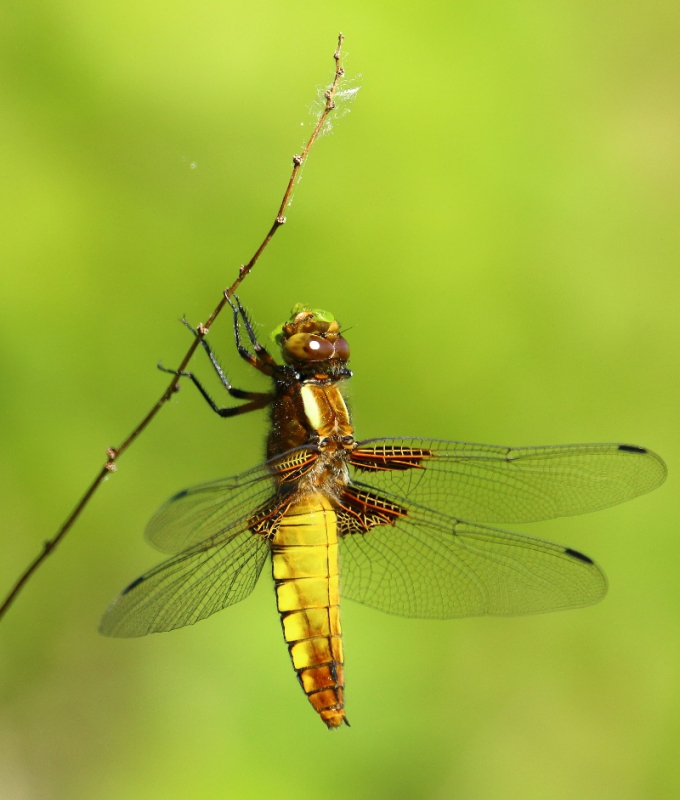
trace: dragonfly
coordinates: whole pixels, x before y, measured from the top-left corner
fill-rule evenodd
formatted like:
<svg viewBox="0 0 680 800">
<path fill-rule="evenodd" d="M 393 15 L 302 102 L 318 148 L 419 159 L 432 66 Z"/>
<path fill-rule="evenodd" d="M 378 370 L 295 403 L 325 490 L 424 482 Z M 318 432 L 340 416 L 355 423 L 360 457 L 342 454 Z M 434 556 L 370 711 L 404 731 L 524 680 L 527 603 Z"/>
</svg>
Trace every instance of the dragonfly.
<svg viewBox="0 0 680 800">
<path fill-rule="evenodd" d="M 258 340 L 251 320 L 237 297 L 227 298 L 232 308 L 235 344 L 241 358 L 272 381 L 271 392 L 254 392 L 233 388 L 205 337 L 200 342 L 227 393 L 242 404 L 220 407 L 192 372 L 183 372 L 217 414 L 226 418 L 269 407 L 272 416 L 265 463 L 241 474 L 179 491 L 156 512 L 146 528 L 147 541 L 171 557 L 133 581 L 104 613 L 99 630 L 109 637 L 136 637 L 190 625 L 246 598 L 253 590 L 264 565 L 269 559 L 283 634 L 300 685 L 323 722 L 332 730 L 346 722 L 340 596 L 391 614 L 419 618 L 456 618 L 483 615 L 521 615 L 584 607 L 602 600 L 607 590 L 606 576 L 592 559 L 577 550 L 488 525 L 524 523 L 596 511 L 634 498 L 659 487 L 667 475 L 664 460 L 644 447 L 618 443 L 528 447 L 506 447 L 432 439 L 392 438 L 357 440 L 341 387 L 351 377 L 349 345 L 332 313 L 298 304 L 271 336 L 281 356 L 278 362 Z"/>
</svg>

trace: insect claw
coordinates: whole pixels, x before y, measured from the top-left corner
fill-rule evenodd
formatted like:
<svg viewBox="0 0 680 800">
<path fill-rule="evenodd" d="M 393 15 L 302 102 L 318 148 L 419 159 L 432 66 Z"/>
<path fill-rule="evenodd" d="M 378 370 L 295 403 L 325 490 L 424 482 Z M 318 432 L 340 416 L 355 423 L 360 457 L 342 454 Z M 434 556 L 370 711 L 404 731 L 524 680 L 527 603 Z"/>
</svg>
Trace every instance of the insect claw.
<svg viewBox="0 0 680 800">
<path fill-rule="evenodd" d="M 191 325 L 186 318 L 187 317 L 183 317 L 181 320 L 182 324 L 183 324 L 196 336 L 198 335 L 197 332 Z M 201 325 L 198 326 L 201 327 Z"/>
<path fill-rule="evenodd" d="M 190 373 L 184 371 L 180 371 L 167 368 L 163 366 L 161 361 L 159 360 L 157 367 L 159 370 L 169 374 L 172 374 L 178 377 L 190 377 Z M 177 392 L 179 389 L 179 384 L 172 390 Z"/>
<path fill-rule="evenodd" d="M 224 296 L 226 300 L 234 312 L 235 308 L 234 304 L 232 301 L 232 294 L 231 296 L 229 292 L 230 291 L 226 290 L 224 292 Z M 244 270 L 245 269 L 245 265 L 241 265 L 240 270 Z"/>
</svg>

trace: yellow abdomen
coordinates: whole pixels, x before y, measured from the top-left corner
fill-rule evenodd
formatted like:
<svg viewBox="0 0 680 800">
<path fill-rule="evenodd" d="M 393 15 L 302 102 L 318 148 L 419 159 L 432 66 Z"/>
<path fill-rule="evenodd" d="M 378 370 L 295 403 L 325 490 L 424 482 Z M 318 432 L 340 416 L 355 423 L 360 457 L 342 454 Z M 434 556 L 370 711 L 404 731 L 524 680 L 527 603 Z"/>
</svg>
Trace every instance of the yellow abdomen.
<svg viewBox="0 0 680 800">
<path fill-rule="evenodd" d="M 344 681 L 338 586 L 338 544 L 336 514 L 329 500 L 321 493 L 315 493 L 290 505 L 272 540 L 272 570 L 284 635 L 299 680 L 312 705 L 329 728 L 336 728 L 345 720 L 343 697 Z"/>
</svg>

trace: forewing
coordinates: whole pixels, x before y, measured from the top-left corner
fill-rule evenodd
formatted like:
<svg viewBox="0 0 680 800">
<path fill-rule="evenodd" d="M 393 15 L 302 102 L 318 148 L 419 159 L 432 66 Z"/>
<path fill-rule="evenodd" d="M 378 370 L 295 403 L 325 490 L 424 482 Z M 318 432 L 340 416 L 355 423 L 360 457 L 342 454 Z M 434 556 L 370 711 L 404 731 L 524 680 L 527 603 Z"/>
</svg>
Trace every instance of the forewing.
<svg viewBox="0 0 680 800">
<path fill-rule="evenodd" d="M 516 448 L 422 439 L 380 439 L 361 442 L 352 457 L 355 484 L 372 489 L 391 499 L 408 500 L 431 509 L 472 522 L 495 523 L 524 523 L 589 512 L 612 506 L 653 490 L 666 479 L 666 467 L 662 459 L 650 451 L 631 445 L 595 444 Z"/>
<path fill-rule="evenodd" d="M 243 524 L 271 497 L 276 494 L 276 482 L 281 482 L 280 493 L 284 493 L 302 475 L 310 468 L 318 454 L 311 448 L 297 448 L 239 475 L 222 479 L 183 490 L 172 497 L 157 511 L 148 523 L 145 534 L 148 541 L 159 550 L 168 553 L 178 553 L 192 546 L 209 540 Z"/>
<path fill-rule="evenodd" d="M 219 538 L 211 544 L 198 545 L 179 554 L 150 570 L 127 587 L 105 612 L 99 629 L 102 634 L 114 637 L 138 637 L 154 632 L 166 631 L 192 624 L 228 606 L 243 600 L 253 590 L 269 550 L 266 538 L 241 529 Z"/>
<path fill-rule="evenodd" d="M 605 575 L 588 557 L 574 550 L 524 535 L 460 521 L 419 509 L 397 520 L 394 525 L 375 526 L 365 533 L 350 533 L 341 538 L 340 587 L 344 597 L 395 615 L 425 618 L 450 618 L 487 615 L 523 615 L 581 607 L 598 602 L 606 595 L 607 585 Z"/>
<path fill-rule="evenodd" d="M 221 534 L 247 520 L 259 506 L 276 493 L 271 474 L 263 469 L 242 475 L 215 481 L 181 491 L 168 500 L 154 515 L 148 523 L 145 533 L 146 539 L 158 549 L 167 553 L 178 553 Z"/>
</svg>

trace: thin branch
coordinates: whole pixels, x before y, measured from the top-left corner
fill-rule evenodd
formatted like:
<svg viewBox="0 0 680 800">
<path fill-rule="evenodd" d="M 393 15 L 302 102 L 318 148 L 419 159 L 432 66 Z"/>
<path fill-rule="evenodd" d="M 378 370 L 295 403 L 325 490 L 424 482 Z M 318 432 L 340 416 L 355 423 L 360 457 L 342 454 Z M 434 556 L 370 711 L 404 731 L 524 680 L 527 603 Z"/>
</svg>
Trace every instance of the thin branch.
<svg viewBox="0 0 680 800">
<path fill-rule="evenodd" d="M 279 209 L 273 224 L 261 244 L 248 262 L 240 266 L 237 278 L 223 293 L 221 299 L 205 323 L 197 326 L 198 335 L 192 339 L 192 343 L 181 362 L 178 371 L 160 398 L 119 447 L 107 449 L 107 460 L 81 499 L 56 534 L 44 543 L 42 551 L 23 572 L 0 607 L 0 621 L 32 575 L 55 549 L 74 524 L 101 484 L 110 473 L 115 471 L 118 458 L 128 449 L 179 387 L 180 373 L 184 371 L 197 348 L 217 317 L 243 280 L 251 271 L 276 232 L 286 221 L 284 213 L 300 170 L 330 113 L 335 107 L 334 99 L 340 80 L 345 73 L 341 65 L 341 51 L 344 38 L 340 33 L 335 54 L 335 75 L 332 85 L 325 93 L 325 106 L 302 153 L 293 157 L 293 169 Z"/>
</svg>

